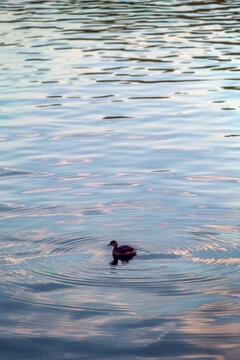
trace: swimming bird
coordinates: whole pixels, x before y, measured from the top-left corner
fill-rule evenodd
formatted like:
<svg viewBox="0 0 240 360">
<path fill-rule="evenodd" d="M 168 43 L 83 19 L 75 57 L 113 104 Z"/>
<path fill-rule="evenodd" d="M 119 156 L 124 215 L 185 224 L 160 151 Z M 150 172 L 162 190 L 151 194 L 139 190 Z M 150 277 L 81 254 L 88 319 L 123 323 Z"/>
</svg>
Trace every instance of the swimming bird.
<svg viewBox="0 0 240 360">
<path fill-rule="evenodd" d="M 117 241 L 113 240 L 107 245 L 109 246 L 113 246 L 113 249 L 112 254 L 114 258 L 118 258 L 121 260 L 130 259 L 136 255 L 136 249 L 130 246 L 126 245 L 125 245 L 118 247 L 118 245 Z"/>
</svg>

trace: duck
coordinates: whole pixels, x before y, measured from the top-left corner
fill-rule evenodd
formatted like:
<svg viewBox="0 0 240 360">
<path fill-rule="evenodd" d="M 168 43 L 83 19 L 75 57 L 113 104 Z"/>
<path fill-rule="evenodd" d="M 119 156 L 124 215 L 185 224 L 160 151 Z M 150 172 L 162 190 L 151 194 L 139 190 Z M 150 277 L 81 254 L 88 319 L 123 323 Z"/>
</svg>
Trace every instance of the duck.
<svg viewBox="0 0 240 360">
<path fill-rule="evenodd" d="M 113 246 L 113 249 L 112 254 L 114 258 L 125 259 L 130 259 L 136 255 L 136 249 L 128 245 L 125 245 L 118 247 L 118 245 L 117 241 L 113 240 L 107 245 L 109 246 Z"/>
</svg>

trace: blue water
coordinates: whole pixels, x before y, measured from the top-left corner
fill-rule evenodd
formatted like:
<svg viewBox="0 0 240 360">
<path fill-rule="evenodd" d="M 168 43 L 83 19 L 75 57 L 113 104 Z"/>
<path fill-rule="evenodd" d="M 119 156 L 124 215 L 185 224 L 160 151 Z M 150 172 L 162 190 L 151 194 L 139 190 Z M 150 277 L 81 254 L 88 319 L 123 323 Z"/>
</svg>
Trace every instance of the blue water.
<svg viewBox="0 0 240 360">
<path fill-rule="evenodd" d="M 151 359 L 238 360 L 240 349 L 240 302 L 239 147 L 239 89 L 240 54 L 239 49 L 239 1 L 128 0 L 94 1 L 69 0 L 47 1 L 1 0 L 0 5 L 0 155 L 0 226 L 0 358 L 4 360 L 40 360 Z M 113 239 L 137 248 L 137 256 L 127 263 L 112 264 L 111 250 L 106 245 Z"/>
</svg>

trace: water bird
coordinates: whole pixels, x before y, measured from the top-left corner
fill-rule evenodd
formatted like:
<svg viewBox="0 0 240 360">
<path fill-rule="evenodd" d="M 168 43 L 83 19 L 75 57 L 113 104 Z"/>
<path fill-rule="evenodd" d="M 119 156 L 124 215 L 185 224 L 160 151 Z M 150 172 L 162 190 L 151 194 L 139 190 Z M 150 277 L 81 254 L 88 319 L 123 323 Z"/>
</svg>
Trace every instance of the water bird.
<svg viewBox="0 0 240 360">
<path fill-rule="evenodd" d="M 112 253 L 113 257 L 122 260 L 129 260 L 135 256 L 136 254 L 136 249 L 128 245 L 125 245 L 118 247 L 118 245 L 117 241 L 113 240 L 107 245 L 109 246 L 113 246 L 113 250 Z"/>
</svg>

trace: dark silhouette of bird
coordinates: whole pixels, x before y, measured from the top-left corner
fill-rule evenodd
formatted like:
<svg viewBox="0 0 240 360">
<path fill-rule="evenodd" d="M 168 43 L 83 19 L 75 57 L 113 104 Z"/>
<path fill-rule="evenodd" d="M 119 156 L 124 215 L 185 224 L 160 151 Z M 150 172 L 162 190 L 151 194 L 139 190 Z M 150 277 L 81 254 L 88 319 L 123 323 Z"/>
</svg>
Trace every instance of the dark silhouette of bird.
<svg viewBox="0 0 240 360">
<path fill-rule="evenodd" d="M 128 245 L 125 245 L 118 247 L 118 245 L 117 241 L 113 240 L 107 245 L 109 246 L 113 246 L 113 249 L 112 254 L 114 258 L 115 259 L 119 259 L 125 261 L 129 260 L 135 256 L 136 254 L 136 249 Z"/>
</svg>

